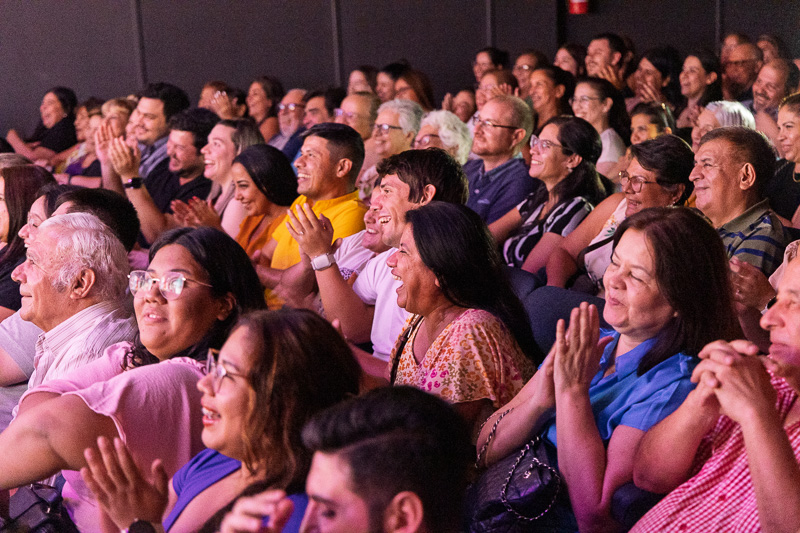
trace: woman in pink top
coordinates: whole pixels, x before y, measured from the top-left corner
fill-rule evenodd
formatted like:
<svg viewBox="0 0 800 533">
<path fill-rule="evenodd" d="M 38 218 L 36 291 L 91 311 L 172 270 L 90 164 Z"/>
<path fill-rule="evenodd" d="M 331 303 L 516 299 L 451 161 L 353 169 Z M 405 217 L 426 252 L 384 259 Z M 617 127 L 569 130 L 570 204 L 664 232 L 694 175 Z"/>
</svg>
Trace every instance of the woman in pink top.
<svg viewBox="0 0 800 533">
<path fill-rule="evenodd" d="M 111 346 L 103 357 L 60 380 L 54 380 L 27 393 L 21 400 L 19 415 L 0 436 L 0 489 L 10 489 L 62 472 L 67 482 L 62 492 L 70 516 L 80 531 L 98 531 L 114 527 L 99 510 L 96 502 L 77 471 L 87 464 L 82 450 L 94 445 L 101 436 L 111 440 L 118 437 L 130 448 L 139 466 L 147 469 L 158 457 L 170 476 L 202 448 L 198 380 L 204 373 L 204 362 L 209 348 L 219 348 L 241 312 L 265 307 L 251 263 L 242 249 L 226 234 L 211 228 L 188 229 L 180 228 L 164 234 L 151 248 L 149 270 L 131 272 L 130 284 L 140 336 L 138 344 L 122 343 Z"/>
</svg>

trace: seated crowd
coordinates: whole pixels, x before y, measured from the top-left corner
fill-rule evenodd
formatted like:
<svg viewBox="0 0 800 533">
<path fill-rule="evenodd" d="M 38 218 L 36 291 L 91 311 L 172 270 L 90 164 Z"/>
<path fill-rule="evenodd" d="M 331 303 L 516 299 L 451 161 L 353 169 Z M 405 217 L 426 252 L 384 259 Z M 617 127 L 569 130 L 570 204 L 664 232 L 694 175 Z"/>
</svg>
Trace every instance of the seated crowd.
<svg viewBox="0 0 800 533">
<path fill-rule="evenodd" d="M 176 85 L 155 82 L 128 98 L 78 100 L 71 88 L 53 87 L 42 98 L 40 123 L 28 138 L 8 129 L 0 156 L 0 528 L 15 531 L 49 522 L 58 531 L 348 532 L 637 531 L 799 531 L 800 525 L 800 183 L 800 70 L 775 36 L 726 35 L 719 56 L 705 49 L 682 55 L 669 45 L 637 54 L 629 39 L 605 32 L 583 45 L 565 43 L 551 61 L 538 50 L 525 50 L 512 65 L 507 52 L 488 46 L 473 58 L 474 86 L 450 92 L 437 110 L 429 78 L 405 61 L 353 69 L 346 88 L 289 88 L 269 75 L 256 78 L 246 91 L 217 80 L 204 84 L 197 105 Z M 503 466 L 538 445 L 561 492 L 525 496 L 536 514 L 513 508 L 505 497 L 536 485 Z M 47 490 L 56 496 L 36 525 L 26 502 Z M 502 491 L 491 492 L 492 477 L 506 479 Z"/>
</svg>

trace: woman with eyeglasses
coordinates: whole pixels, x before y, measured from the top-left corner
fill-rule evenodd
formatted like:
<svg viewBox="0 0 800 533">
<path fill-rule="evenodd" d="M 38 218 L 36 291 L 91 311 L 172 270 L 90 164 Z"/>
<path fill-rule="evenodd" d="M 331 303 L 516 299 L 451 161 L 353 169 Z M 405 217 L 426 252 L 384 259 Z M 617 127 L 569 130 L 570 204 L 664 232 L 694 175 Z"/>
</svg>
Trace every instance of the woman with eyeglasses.
<svg viewBox="0 0 800 533">
<path fill-rule="evenodd" d="M 600 137 L 593 127 L 581 118 L 561 116 L 551 119 L 544 127 L 540 135 L 531 137 L 531 163 L 529 175 L 543 182 L 546 187 L 538 188 L 521 203 L 489 226 L 489 230 L 501 247 L 504 261 L 508 264 L 534 273 L 544 267 L 550 254 L 607 194 L 594 165 L 601 151 Z"/>
<path fill-rule="evenodd" d="M 416 149 L 439 148 L 446 151 L 459 163 L 463 165 L 467 161 L 472 145 L 472 139 L 467 126 L 453 112 L 442 110 L 427 113 L 421 123 L 420 128 L 413 143 L 412 148 Z"/>
<path fill-rule="evenodd" d="M 206 375 L 196 384 L 202 395 L 202 441 L 207 448 L 182 467 L 167 484 L 164 468 L 154 463 L 151 470 L 158 473 L 154 481 L 147 480 L 149 468 L 124 468 L 131 463 L 131 453 L 124 444 L 101 439 L 96 447 L 85 450 L 89 466 L 82 471 L 83 478 L 118 529 L 127 528 L 136 520 L 162 525 L 165 531 L 218 531 L 222 516 L 229 511 L 237 497 L 276 488 L 295 496 L 294 524 L 284 529 L 285 533 L 297 531 L 307 500 L 302 493 L 311 458 L 301 441 L 301 429 L 315 413 L 358 393 L 360 369 L 344 340 L 328 322 L 312 311 L 288 310 L 263 311 L 245 315 L 238 323 L 220 351 L 209 350 Z M 123 475 L 117 478 L 108 475 L 118 469 Z"/>
<path fill-rule="evenodd" d="M 620 223 L 628 217 L 647 208 L 674 205 L 683 205 L 693 188 L 689 178 L 694 162 L 694 153 L 684 141 L 673 135 L 664 135 L 631 147 L 632 159 L 626 171 L 620 173 L 621 193 L 613 194 L 597 206 L 548 258 L 546 266 L 547 284 L 554 287 L 572 286 L 576 289 L 603 297 L 604 292 L 602 281 L 603 275 L 610 262 L 613 235 Z M 581 286 L 575 285 L 574 275 L 585 269 L 588 279 L 580 275 Z"/>
<path fill-rule="evenodd" d="M 625 104 L 621 92 L 606 80 L 599 78 L 582 78 L 576 86 L 574 94 L 570 101 L 575 116 L 582 118 L 591 124 L 600 135 L 602 143 L 602 152 L 596 164 L 598 172 L 613 180 L 617 176 L 608 176 L 609 172 L 614 168 L 618 161 L 625 153 L 625 139 L 629 138 L 630 121 L 625 108 Z"/>
<path fill-rule="evenodd" d="M 17 418 L 0 436 L 0 489 L 14 488 L 61 472 L 66 480 L 62 493 L 70 517 L 80 531 L 100 531 L 102 519 L 98 504 L 77 472 L 87 464 L 82 450 L 96 444 L 99 436 L 111 441 L 118 437 L 130 449 L 138 467 L 148 472 L 153 461 L 160 458 L 165 473 L 170 476 L 203 448 L 200 436 L 202 425 L 197 380 L 203 376 L 209 348 L 219 349 L 242 312 L 266 308 L 257 277 L 249 258 L 236 242 L 219 230 L 205 227 L 196 229 L 180 228 L 164 233 L 150 249 L 150 264 L 147 271 L 134 271 L 129 275 L 139 333 L 138 343 L 119 343 L 108 348 L 104 356 L 61 379 L 52 381 L 27 392 L 21 400 Z"/>
</svg>

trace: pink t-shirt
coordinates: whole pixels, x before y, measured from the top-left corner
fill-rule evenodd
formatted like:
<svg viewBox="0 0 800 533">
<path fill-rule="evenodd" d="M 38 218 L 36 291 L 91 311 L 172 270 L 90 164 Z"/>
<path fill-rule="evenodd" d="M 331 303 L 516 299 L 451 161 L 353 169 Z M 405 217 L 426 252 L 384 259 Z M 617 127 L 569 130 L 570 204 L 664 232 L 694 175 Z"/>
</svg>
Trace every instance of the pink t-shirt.
<svg viewBox="0 0 800 533">
<path fill-rule="evenodd" d="M 148 473 L 153 460 L 160 458 L 170 478 L 181 467 L 204 448 L 201 438 L 202 420 L 200 401 L 201 395 L 196 386 L 197 382 L 204 374 L 205 365 L 189 358 L 176 358 L 122 372 L 123 358 L 131 347 L 131 343 L 118 343 L 108 348 L 103 357 L 71 373 L 64 378 L 48 382 L 27 393 L 23 398 L 40 391 L 53 393 L 78 395 L 93 412 L 112 418 L 121 437 L 131 451 L 135 461 L 141 470 Z M 63 495 L 71 517 L 80 531 L 100 531 L 99 510 L 93 496 L 77 471 L 64 470 L 62 474 L 66 480 Z"/>
</svg>

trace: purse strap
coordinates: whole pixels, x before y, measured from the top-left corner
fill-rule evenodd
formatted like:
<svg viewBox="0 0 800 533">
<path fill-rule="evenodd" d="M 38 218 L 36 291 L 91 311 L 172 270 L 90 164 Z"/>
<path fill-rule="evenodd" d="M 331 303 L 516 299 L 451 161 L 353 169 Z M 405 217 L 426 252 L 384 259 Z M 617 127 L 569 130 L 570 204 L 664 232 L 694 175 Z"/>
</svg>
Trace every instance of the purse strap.
<svg viewBox="0 0 800 533">
<path fill-rule="evenodd" d="M 478 454 L 475 464 L 475 469 L 480 469 L 480 463 L 486 452 L 490 443 L 494 437 L 498 426 L 501 420 L 514 409 L 513 407 L 508 409 L 502 413 L 500 415 L 494 423 L 490 432 L 485 442 L 481 448 Z M 479 433 L 481 432 L 486 423 L 492 417 L 488 417 L 483 423 L 480 428 Z"/>
<path fill-rule="evenodd" d="M 411 322 L 406 330 L 402 333 L 397 345 L 395 352 L 395 355 L 390 372 L 390 386 L 393 386 L 396 380 L 400 359 L 402 357 L 402 353 L 411 335 L 417 328 L 423 317 L 420 315 L 416 315 Z"/>
</svg>

